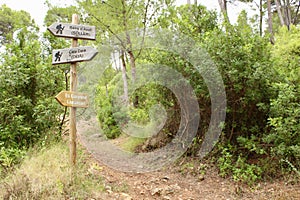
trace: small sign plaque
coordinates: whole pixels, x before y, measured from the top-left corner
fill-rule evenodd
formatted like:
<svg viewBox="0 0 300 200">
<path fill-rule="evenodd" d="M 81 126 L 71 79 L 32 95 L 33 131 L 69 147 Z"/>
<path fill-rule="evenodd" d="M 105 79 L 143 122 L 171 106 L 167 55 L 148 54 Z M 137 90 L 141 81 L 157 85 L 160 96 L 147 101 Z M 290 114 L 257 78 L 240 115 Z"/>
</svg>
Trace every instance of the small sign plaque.
<svg viewBox="0 0 300 200">
<path fill-rule="evenodd" d="M 82 25 L 66 23 L 62 23 L 56 22 L 49 26 L 48 29 L 52 34 L 58 37 L 75 38 L 79 39 L 94 40 L 96 39 L 96 33 L 95 26 Z"/>
<path fill-rule="evenodd" d="M 89 106 L 88 95 L 84 93 L 73 92 L 69 91 L 62 91 L 57 95 L 55 96 L 56 100 L 63 106 L 72 107 L 86 108 Z"/>
<path fill-rule="evenodd" d="M 97 50 L 89 46 L 82 46 L 84 47 L 79 47 L 63 49 L 59 49 L 53 50 L 52 55 L 52 64 L 54 65 L 58 64 L 71 63 L 77 62 L 88 61 L 92 59 L 98 52 Z"/>
</svg>

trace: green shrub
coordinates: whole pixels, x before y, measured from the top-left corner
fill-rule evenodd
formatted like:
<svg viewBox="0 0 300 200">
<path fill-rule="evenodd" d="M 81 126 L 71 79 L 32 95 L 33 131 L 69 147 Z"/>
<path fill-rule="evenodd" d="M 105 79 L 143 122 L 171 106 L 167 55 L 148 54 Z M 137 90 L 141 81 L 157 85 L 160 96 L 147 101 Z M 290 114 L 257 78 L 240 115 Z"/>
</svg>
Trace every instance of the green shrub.
<svg viewBox="0 0 300 200">
<path fill-rule="evenodd" d="M 147 111 L 147 110 L 139 108 L 134 108 L 130 109 L 129 115 L 131 120 L 143 125 L 150 121 L 149 116 L 149 115 Z"/>
<path fill-rule="evenodd" d="M 245 155 L 241 154 L 237 156 L 236 155 L 236 150 L 233 146 L 229 145 L 227 146 L 229 147 L 221 147 L 222 149 L 220 157 L 217 160 L 217 164 L 219 168 L 219 175 L 223 177 L 232 176 L 234 181 L 238 181 L 249 184 L 251 185 L 262 178 L 262 173 L 263 171 L 261 167 L 257 165 L 247 163 L 247 158 Z"/>
<path fill-rule="evenodd" d="M 16 39 L 5 45 L 5 51 L 1 52 L 0 69 L 0 133 L 0 146 L 1 150 L 0 157 L 0 165 L 3 167 L 10 167 L 22 158 L 24 151 L 34 145 L 40 140 L 45 138 L 45 134 L 51 129 L 58 129 L 58 118 L 63 108 L 55 101 L 54 96 L 62 89 L 63 77 L 59 68 L 52 68 L 50 60 L 42 59 L 43 51 L 37 34 L 37 30 L 31 27 L 31 29 L 23 28 L 16 33 Z"/>
<path fill-rule="evenodd" d="M 272 156 L 277 158 L 278 160 L 285 159 L 289 160 L 294 166 L 300 169 L 300 138 L 299 134 L 300 130 L 300 94 L 298 90 L 297 92 L 296 86 L 285 84 L 278 84 L 277 87 L 279 91 L 278 98 L 271 101 L 271 114 L 269 120 L 269 124 L 271 128 L 271 132 L 264 137 L 264 141 L 270 144 L 272 144 L 271 151 Z"/>
<path fill-rule="evenodd" d="M 3 141 L 2 144 L 0 141 L 0 169 L 1 167 L 4 169 L 8 169 L 15 165 L 15 164 L 19 163 L 19 162 L 25 155 L 26 151 L 18 148 L 8 148 L 3 145 Z M 0 171 L 0 178 L 1 176 L 1 169 Z"/>
<path fill-rule="evenodd" d="M 118 117 L 117 114 L 114 114 L 115 109 L 112 104 L 112 99 L 111 95 L 107 96 L 106 93 L 106 88 L 104 87 L 99 86 L 97 91 L 96 100 L 98 108 L 97 109 L 97 116 L 104 134 L 107 138 L 112 139 L 117 138 L 121 133 L 121 129 L 120 129 L 116 119 L 115 120 L 115 116 Z"/>
<path fill-rule="evenodd" d="M 292 164 L 287 166 L 287 162 L 283 162 L 284 164 L 282 170 L 291 169 L 291 165 L 295 168 L 300 169 L 300 134 L 299 136 L 300 128 L 300 72 L 299 74 L 300 68 L 299 62 L 300 58 L 300 29 L 293 26 L 291 26 L 289 32 L 286 27 L 281 28 L 276 36 L 276 42 L 272 49 L 272 60 L 274 64 L 273 67 L 276 71 L 278 73 L 279 79 L 272 83 L 272 88 L 277 94 L 270 102 L 270 112 L 268 122 L 270 129 L 270 133 L 265 135 L 263 139 L 270 146 L 269 150 L 272 156 L 276 159 L 278 164 L 283 163 L 280 161 L 285 160 Z"/>
</svg>

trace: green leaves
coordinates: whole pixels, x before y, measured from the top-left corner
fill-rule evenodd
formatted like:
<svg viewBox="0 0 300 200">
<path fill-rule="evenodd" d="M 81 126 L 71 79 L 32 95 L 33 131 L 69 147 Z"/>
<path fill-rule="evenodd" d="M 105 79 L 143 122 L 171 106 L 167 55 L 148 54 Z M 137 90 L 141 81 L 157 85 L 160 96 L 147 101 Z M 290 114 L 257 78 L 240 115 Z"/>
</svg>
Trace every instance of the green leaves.
<svg viewBox="0 0 300 200">
<path fill-rule="evenodd" d="M 291 160 L 289 161 L 298 168 L 300 167 L 300 159 L 298 155 L 300 149 L 299 145 L 300 141 L 299 133 L 300 129 L 300 99 L 299 90 L 297 90 L 295 85 L 289 85 L 285 83 L 281 83 L 279 84 L 274 84 L 278 91 L 278 95 L 276 99 L 271 99 L 271 107 L 269 120 L 269 124 L 271 128 L 271 132 L 263 139 L 267 142 L 273 144 L 272 150 L 273 156 L 277 156 L 279 158 Z"/>
<path fill-rule="evenodd" d="M 276 36 L 276 42 L 273 48 L 272 49 L 272 57 L 274 64 L 274 68 L 280 75 L 286 81 L 290 81 L 294 83 L 295 84 L 299 85 L 300 81 L 300 38 L 300 30 L 294 26 L 291 26 L 289 32 L 286 27 L 282 27 L 279 32 Z"/>
<path fill-rule="evenodd" d="M 277 158 L 279 163 L 281 158 L 288 161 L 295 167 L 299 169 L 300 167 L 300 160 L 299 156 L 300 146 L 299 148 L 300 139 L 299 135 L 300 129 L 300 94 L 299 85 L 300 81 L 299 77 L 300 63 L 300 55 L 299 51 L 300 45 L 300 29 L 292 26 L 289 32 L 284 26 L 276 36 L 276 42 L 272 49 L 272 59 L 274 64 L 273 67 L 278 74 L 278 79 L 272 83 L 272 89 L 276 92 L 276 96 L 270 100 L 270 112 L 268 120 L 269 126 L 271 129 L 270 133 L 263 138 L 265 142 L 275 145 L 271 149 L 272 156 Z"/>
<path fill-rule="evenodd" d="M 158 21 L 160 22 L 158 25 L 164 28 L 167 28 L 180 33 L 184 34 L 193 38 L 198 41 L 203 39 L 203 35 L 209 31 L 214 30 L 217 26 L 217 14 L 213 11 L 207 10 L 207 8 L 201 5 L 197 6 L 184 5 L 179 7 L 172 7 L 168 8 L 165 12 L 167 14 L 159 16 Z"/>
<path fill-rule="evenodd" d="M 63 77 L 58 68 L 53 68 L 50 63 L 42 58 L 42 48 L 38 40 L 37 29 L 24 27 L 14 34 L 14 40 L 7 44 L 4 52 L 1 53 L 2 59 L 0 63 L 0 122 L 0 165 L 4 165 L 4 167 L 9 167 L 18 160 L 25 150 L 36 143 L 39 139 L 43 137 L 49 129 L 54 129 L 58 128 L 58 117 L 62 107 L 55 101 L 53 96 L 59 92 L 62 88 L 63 81 Z M 62 77 L 58 78 L 58 73 Z"/>
<path fill-rule="evenodd" d="M 15 11 L 11 9 L 4 4 L 0 8 L 0 44 L 5 44 L 10 42 L 13 38 L 13 34 L 16 30 L 24 27 L 33 26 L 34 24 L 30 17 L 29 13 L 28 13 L 24 11 Z"/>
</svg>

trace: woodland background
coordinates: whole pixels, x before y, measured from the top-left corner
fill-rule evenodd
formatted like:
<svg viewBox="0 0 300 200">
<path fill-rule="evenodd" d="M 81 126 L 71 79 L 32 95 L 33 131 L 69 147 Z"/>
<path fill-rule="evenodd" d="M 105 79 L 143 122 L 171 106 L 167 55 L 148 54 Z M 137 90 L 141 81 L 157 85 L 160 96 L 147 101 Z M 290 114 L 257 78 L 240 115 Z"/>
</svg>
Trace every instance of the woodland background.
<svg viewBox="0 0 300 200">
<path fill-rule="evenodd" d="M 226 119 L 221 137 L 214 150 L 206 157 L 218 167 L 220 176 L 252 184 L 260 180 L 273 179 L 285 176 L 300 177 L 300 42 L 299 13 L 300 1 L 292 0 L 257 0 L 256 16 L 249 18 L 246 11 L 241 12 L 236 23 L 229 22 L 227 6 L 232 1 L 220 0 L 221 14 L 210 10 L 195 1 L 181 6 L 175 6 L 172 1 L 134 0 L 129 1 L 121 0 L 78 0 L 77 5 L 68 7 L 56 7 L 47 2 L 49 9 L 44 21 L 46 27 L 55 22 L 70 22 L 73 12 L 80 15 L 80 23 L 96 26 L 97 40 L 91 44 L 100 45 L 111 37 L 121 32 L 127 32 L 132 29 L 139 28 L 143 30 L 164 28 L 187 35 L 208 52 L 221 74 L 225 85 L 227 100 Z M 41 33 L 29 14 L 24 11 L 16 11 L 4 5 L 0 9 L 0 130 L 0 173 L 3 178 L 20 163 L 31 149 L 41 150 L 56 141 L 60 141 L 64 123 L 60 118 L 66 110 L 55 101 L 54 96 L 68 87 L 68 65 L 51 66 L 52 49 L 67 48 L 71 41 L 55 37 L 48 32 Z M 125 113 L 112 104 L 113 91 L 117 84 L 113 77 L 123 77 L 124 102 L 128 107 L 126 113 L 131 119 L 142 125 L 149 123 L 150 119 L 148 112 L 149 108 L 158 103 L 166 107 L 168 118 L 164 127 L 159 134 L 159 141 L 150 145 L 148 140 L 141 140 L 133 147 L 132 151 L 151 150 L 161 147 L 171 139 L 176 133 L 179 122 L 180 109 L 174 95 L 167 88 L 154 84 L 150 84 L 136 90 L 130 97 L 126 88 L 129 83 L 135 80 L 136 68 L 137 63 L 158 63 L 171 66 L 183 75 L 193 87 L 200 105 L 201 125 L 192 145 L 184 156 L 196 157 L 210 120 L 210 98 L 208 90 L 201 76 L 190 63 L 176 55 L 156 50 L 134 51 L 129 38 L 123 41 L 123 49 L 119 52 L 118 62 L 122 63 L 120 68 L 109 67 L 97 86 L 98 119 L 105 135 L 111 139 L 119 138 L 122 132 L 117 122 L 126 121 Z M 80 44 L 89 45 L 85 40 Z M 265 23 L 267 28 L 263 29 Z"/>
</svg>

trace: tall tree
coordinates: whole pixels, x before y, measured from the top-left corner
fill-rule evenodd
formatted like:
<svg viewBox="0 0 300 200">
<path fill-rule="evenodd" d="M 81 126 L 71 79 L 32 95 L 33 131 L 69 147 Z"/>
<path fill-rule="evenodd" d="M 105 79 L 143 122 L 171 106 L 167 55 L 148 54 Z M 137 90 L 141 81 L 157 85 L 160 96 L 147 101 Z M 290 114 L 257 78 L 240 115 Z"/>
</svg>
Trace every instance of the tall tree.
<svg viewBox="0 0 300 200">
<path fill-rule="evenodd" d="M 120 56 L 122 67 L 121 65 L 122 77 L 123 81 L 124 97 L 124 101 L 125 105 L 127 105 L 128 107 L 129 102 L 128 87 L 128 85 L 126 73 L 126 67 L 125 54 L 123 50 L 120 51 Z"/>
<path fill-rule="evenodd" d="M 289 0 L 274 0 L 278 17 L 280 21 L 281 26 L 285 26 L 289 29 L 291 25 L 292 24 L 297 25 L 299 16 L 300 1 L 296 0 L 293 1 Z"/>
<path fill-rule="evenodd" d="M 220 8 L 224 18 L 225 22 L 229 23 L 230 22 L 229 19 L 228 15 L 227 6 L 228 0 L 218 0 Z"/>
<path fill-rule="evenodd" d="M 125 57 L 121 56 L 120 59 L 124 59 L 124 63 L 122 60 L 122 67 L 126 69 L 122 71 L 124 78 L 127 78 L 127 71 L 131 69 L 131 74 L 132 82 L 134 83 L 136 76 L 136 60 L 140 54 L 142 49 L 135 51 L 133 46 L 132 39 L 128 31 L 139 28 L 145 33 L 146 29 L 150 25 L 152 20 L 157 16 L 167 2 L 160 0 L 161 1 L 148 0 L 144 1 L 138 0 L 129 1 L 121 0 L 87 0 L 85 1 L 78 1 L 79 7 L 83 10 L 86 22 L 95 25 L 100 33 L 97 37 L 97 41 L 101 42 L 111 37 L 116 37 L 117 39 L 116 43 L 112 45 L 120 51 L 123 52 Z M 129 103 L 129 96 L 126 97 L 127 91 L 125 94 L 125 101 Z M 120 36 L 119 33 L 123 33 L 125 37 Z"/>
<path fill-rule="evenodd" d="M 260 0 L 259 7 L 260 14 L 259 17 L 260 15 L 259 20 L 259 31 L 261 37 L 263 33 L 263 26 L 262 28 L 263 24 L 263 14 L 264 16 L 263 9 L 263 0 Z"/>
<path fill-rule="evenodd" d="M 23 27 L 14 32 L 14 36 L 9 42 L 5 44 L 5 51 L 2 51 L 0 55 L 0 121 L 0 130 L 1 134 L 0 141 L 0 164 L 2 166 L 3 156 L 16 156 L 18 151 L 23 151 L 32 145 L 38 140 L 46 136 L 49 129 L 54 129 L 58 128 L 57 120 L 61 111 L 61 106 L 59 106 L 53 97 L 61 89 L 62 81 L 59 76 L 61 75 L 59 71 L 51 66 L 49 57 L 43 54 L 43 47 L 39 39 L 38 30 L 36 26 L 30 26 L 23 25 Z M 15 18 L 16 22 L 12 21 L 12 24 L 18 24 L 18 18 Z"/>
<path fill-rule="evenodd" d="M 281 4 L 279 0 L 275 0 L 276 7 L 278 16 L 280 20 L 281 25 L 284 26 L 285 24 L 285 23 L 282 12 L 281 8 Z"/>
<path fill-rule="evenodd" d="M 295 15 L 294 15 L 292 23 L 296 25 L 298 21 L 298 17 L 300 8 L 300 0 L 299 1 L 297 6 L 296 4 L 296 8 Z"/>
<path fill-rule="evenodd" d="M 221 10 L 221 12 L 225 21 L 225 22 L 229 24 L 230 22 L 228 14 L 228 3 L 234 3 L 235 1 L 246 2 L 244 3 L 248 2 L 252 2 L 254 0 L 231 0 L 233 1 L 227 0 L 218 0 L 219 5 Z"/>
<path fill-rule="evenodd" d="M 0 8 L 0 45 L 5 44 L 12 40 L 13 32 L 20 28 L 30 26 L 34 26 L 34 21 L 31 19 L 30 14 L 24 11 L 16 11 L 11 9 L 4 4 Z"/>
<path fill-rule="evenodd" d="M 271 0 L 267 0 L 267 4 L 268 16 L 268 28 L 270 36 L 270 41 L 273 45 L 274 43 L 274 39 L 273 24 L 273 20 L 271 6 Z"/>
</svg>

